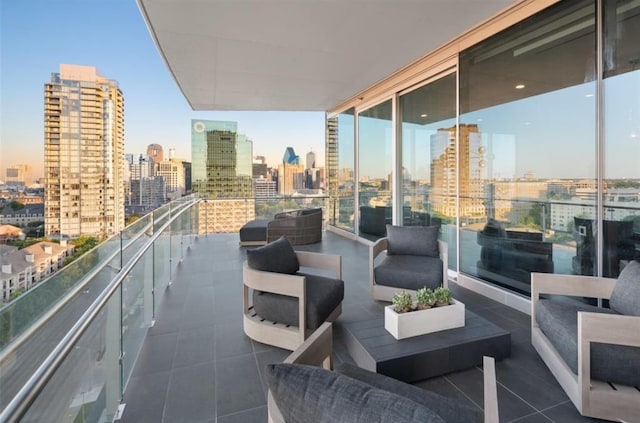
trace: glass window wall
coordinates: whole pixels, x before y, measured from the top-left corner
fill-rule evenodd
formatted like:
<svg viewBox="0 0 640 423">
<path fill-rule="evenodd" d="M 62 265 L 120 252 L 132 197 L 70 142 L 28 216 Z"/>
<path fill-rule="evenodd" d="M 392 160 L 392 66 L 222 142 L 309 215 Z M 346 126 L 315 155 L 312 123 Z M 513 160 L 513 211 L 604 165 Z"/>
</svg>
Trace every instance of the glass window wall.
<svg viewBox="0 0 640 423">
<path fill-rule="evenodd" d="M 608 277 L 617 277 L 622 268 L 632 259 L 640 259 L 640 53 L 637 46 L 640 38 L 640 5 L 637 1 L 623 0 L 604 2 L 603 66 L 604 74 L 603 89 L 604 137 L 604 191 L 602 237 L 602 275 Z M 581 260 L 591 263 L 595 262 L 595 248 L 584 248 L 585 256 Z M 592 240 L 585 236 L 583 241 L 587 243 Z"/>
<path fill-rule="evenodd" d="M 388 100 L 358 114 L 358 147 L 359 235 L 372 240 L 385 236 L 386 232 L 386 223 L 392 223 L 392 159 L 393 137 L 392 100 Z"/>
<path fill-rule="evenodd" d="M 402 207 L 402 225 L 407 226 L 425 226 L 436 225 L 441 226 L 441 238 L 447 242 L 450 265 L 455 266 L 456 258 L 456 172 L 455 154 L 456 116 L 456 74 L 451 73 L 399 97 L 400 110 L 402 165 L 401 169 L 402 187 L 400 194 Z"/>
<path fill-rule="evenodd" d="M 332 179 L 329 182 L 330 190 L 334 192 L 331 203 L 334 226 L 354 233 L 355 187 L 354 171 L 355 165 L 355 114 L 352 108 L 336 116 L 334 125 L 336 129 L 335 137 L 336 141 L 335 144 L 327 154 L 328 160 L 333 161 L 337 164 L 337 172 L 329 177 Z M 334 153 L 337 157 L 332 157 Z"/>
<path fill-rule="evenodd" d="M 596 65 L 595 2 L 590 0 L 560 3 L 484 41 L 461 54 L 459 60 L 460 86 L 460 131 L 458 143 L 459 165 L 460 271 L 524 294 L 530 294 L 530 274 L 534 272 L 586 274 L 585 263 L 581 262 L 579 243 L 582 231 L 590 231 L 583 224 L 596 216 L 597 194 L 596 131 Z"/>
</svg>

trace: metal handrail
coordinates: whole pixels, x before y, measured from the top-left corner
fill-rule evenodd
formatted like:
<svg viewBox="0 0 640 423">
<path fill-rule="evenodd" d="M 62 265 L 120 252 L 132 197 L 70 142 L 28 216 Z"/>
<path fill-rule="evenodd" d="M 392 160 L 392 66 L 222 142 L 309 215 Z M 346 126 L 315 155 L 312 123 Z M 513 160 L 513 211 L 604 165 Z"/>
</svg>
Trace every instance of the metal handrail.
<svg viewBox="0 0 640 423">
<path fill-rule="evenodd" d="M 114 259 L 135 242 L 153 225 L 153 220 L 147 224 L 122 248 L 115 251 L 97 266 L 88 273 L 59 301 L 42 315 L 13 341 L 0 351 L 0 364 L 18 348 L 23 344 L 54 315 L 70 302 L 77 293 L 84 289 L 86 285 Z M 171 210 L 161 214 L 160 218 L 165 218 L 168 214 L 170 217 Z M 46 280 L 41 282 L 40 286 L 47 282 Z M 16 301 L 20 300 L 17 297 Z M 94 247 L 99 248 L 100 246 Z"/>
<path fill-rule="evenodd" d="M 193 201 L 169 219 L 157 232 L 153 234 L 145 244 L 119 272 L 116 276 L 88 308 L 28 380 L 0 414 L 0 422 L 18 422 L 23 417 L 29 408 L 71 351 L 76 343 L 94 320 L 134 267 L 165 229 L 169 226 L 180 216 L 200 201 L 199 199 Z"/>
</svg>

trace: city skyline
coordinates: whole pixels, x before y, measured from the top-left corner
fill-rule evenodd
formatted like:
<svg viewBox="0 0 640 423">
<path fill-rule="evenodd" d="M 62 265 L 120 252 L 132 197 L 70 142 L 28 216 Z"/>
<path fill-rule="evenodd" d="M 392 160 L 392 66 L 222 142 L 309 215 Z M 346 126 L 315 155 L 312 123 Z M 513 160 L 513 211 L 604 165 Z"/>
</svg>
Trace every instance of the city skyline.
<svg viewBox="0 0 640 423">
<path fill-rule="evenodd" d="M 254 141 L 254 154 L 265 156 L 269 164 L 274 166 L 281 161 L 282 151 L 291 145 L 304 154 L 311 150 L 318 153 L 318 165 L 324 165 L 325 112 L 249 112 L 195 111 L 191 110 L 160 56 L 149 34 L 135 1 L 131 0 L 93 0 L 89 5 L 79 0 L 46 1 L 42 0 L 29 0 L 21 2 L 4 2 L 0 5 L 1 47 L 0 83 L 2 87 L 0 102 L 0 167 L 3 180 L 6 167 L 17 164 L 32 165 L 35 179 L 44 176 L 44 128 L 42 104 L 42 86 L 59 68 L 60 64 L 95 66 L 101 73 L 118 82 L 125 97 L 125 153 L 144 153 L 148 144 L 159 144 L 167 151 L 175 148 L 175 157 L 191 161 L 191 119 L 237 121 L 246 135 Z M 73 25 L 57 26 L 55 42 L 51 38 L 50 22 L 73 22 Z M 113 22 L 118 22 L 117 31 L 113 31 Z"/>
</svg>

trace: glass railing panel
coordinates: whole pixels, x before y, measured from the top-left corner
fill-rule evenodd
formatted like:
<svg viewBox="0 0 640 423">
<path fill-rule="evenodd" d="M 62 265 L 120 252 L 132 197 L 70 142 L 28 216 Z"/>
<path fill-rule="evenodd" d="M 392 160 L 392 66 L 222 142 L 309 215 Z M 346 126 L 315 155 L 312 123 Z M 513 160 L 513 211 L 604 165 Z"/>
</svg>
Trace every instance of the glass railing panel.
<svg viewBox="0 0 640 423">
<path fill-rule="evenodd" d="M 153 251 L 151 247 L 138 262 L 124 280 L 122 294 L 122 341 L 124 356 L 122 363 L 123 380 L 128 380 L 130 376 L 137 357 L 153 318 L 153 284 L 154 270 Z"/>
<path fill-rule="evenodd" d="M 117 250 L 119 243 L 108 242 L 100 245 L 69 264 L 49 278 L 40 282 L 31 289 L 13 301 L 3 306 L 0 311 L 0 350 L 12 340 L 20 335 L 63 298 L 79 288 L 78 283 L 93 270 L 99 267 L 101 263 Z M 86 289 L 91 289 L 89 285 Z"/>
<path fill-rule="evenodd" d="M 51 315 L 41 327 L 36 330 L 27 341 L 19 346 L 0 362 L 0 384 L 2 391 L 0 398 L 0 408 L 4 407 L 20 389 L 38 367 L 52 351 L 116 275 L 118 270 L 110 267 L 105 267 L 80 290 L 70 298 L 68 302 L 55 313 Z M 20 297 L 17 306 L 7 311 L 3 316 L 9 323 L 9 328 L 13 324 L 20 326 L 25 330 L 30 329 L 24 326 L 26 321 L 31 320 L 33 315 L 39 315 L 39 311 L 31 307 L 38 307 L 40 300 L 49 305 L 47 294 L 55 295 L 56 285 L 51 285 L 49 290 L 49 282 L 43 284 L 39 294 L 45 296 L 37 300 L 22 301 L 24 295 Z M 65 272 L 70 281 L 83 275 L 81 266 L 74 266 L 73 271 L 78 273 Z M 87 264 L 83 259 L 81 262 Z"/>
<path fill-rule="evenodd" d="M 50 422 L 87 423 L 112 422 L 121 396 L 121 388 L 119 364 L 120 350 L 120 294 L 119 289 L 111 298 L 103 310 L 90 325 L 32 405 L 21 422 Z"/>
<path fill-rule="evenodd" d="M 153 267 L 154 291 L 156 296 L 155 309 L 157 310 L 160 301 L 159 301 L 170 281 L 171 275 L 170 261 L 171 253 L 171 240 L 170 229 L 168 228 L 155 240 L 153 248 Z"/>
</svg>

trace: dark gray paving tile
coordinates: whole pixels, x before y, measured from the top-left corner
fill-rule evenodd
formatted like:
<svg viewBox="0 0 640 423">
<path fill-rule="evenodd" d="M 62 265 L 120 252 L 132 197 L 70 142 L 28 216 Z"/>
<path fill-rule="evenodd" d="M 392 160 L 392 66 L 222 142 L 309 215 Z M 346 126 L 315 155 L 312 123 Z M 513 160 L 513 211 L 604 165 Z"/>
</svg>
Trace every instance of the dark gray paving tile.
<svg viewBox="0 0 640 423">
<path fill-rule="evenodd" d="M 133 376 L 139 376 L 152 373 L 167 371 L 171 370 L 175 353 L 177 341 L 177 333 L 169 333 L 171 334 L 149 335 L 147 336 L 136 363 L 136 366 L 133 372 Z"/>
<path fill-rule="evenodd" d="M 267 421 L 268 415 L 267 406 L 263 406 L 257 408 L 228 415 L 218 417 L 217 423 L 263 423 Z"/>
<path fill-rule="evenodd" d="M 538 410 L 548 408 L 566 401 L 568 398 L 563 391 L 555 381 L 544 377 L 544 374 L 535 374 L 522 367 L 522 365 L 511 359 L 507 359 L 496 363 L 497 380 L 508 389 L 520 397 L 526 399 L 529 404 Z"/>
<path fill-rule="evenodd" d="M 473 401 L 445 377 L 440 377 L 433 378 L 414 383 L 414 385 L 423 389 L 431 391 L 450 398 L 454 398 L 471 407 L 482 410 L 483 404 L 478 404 Z"/>
<path fill-rule="evenodd" d="M 185 367 L 213 361 L 215 358 L 215 330 L 213 326 L 180 332 L 178 336 L 173 368 Z"/>
<path fill-rule="evenodd" d="M 509 423 L 552 423 L 552 421 L 547 417 L 540 413 L 534 413 L 534 414 L 513 420 Z"/>
<path fill-rule="evenodd" d="M 453 373 L 446 376 L 451 382 L 473 401 L 478 404 L 484 404 L 484 398 L 483 375 L 479 368 L 475 368 L 461 372 Z M 537 411 L 518 397 L 500 385 L 498 385 L 498 402 L 500 421 L 509 421 L 535 413 Z"/>
<path fill-rule="evenodd" d="M 251 354 L 254 352 L 251 339 L 246 336 L 241 326 L 240 327 L 226 324 L 215 324 L 215 354 L 217 360 L 242 355 Z"/>
<path fill-rule="evenodd" d="M 162 421 L 163 412 L 169 384 L 170 374 L 167 370 L 167 372 L 155 373 L 138 377 L 132 377 L 127 386 L 123 401 L 126 405 L 120 423 L 156 423 Z"/>
<path fill-rule="evenodd" d="M 606 422 L 603 420 L 581 416 L 571 401 L 568 401 L 560 405 L 542 411 L 543 414 L 556 423 L 584 423 L 589 422 L 593 423 L 598 422 Z"/>
<path fill-rule="evenodd" d="M 196 423 L 206 420 L 215 418 L 216 405 L 215 398 L 215 364 L 211 362 L 184 368 L 176 369 L 172 372 L 169 387 L 165 409 L 164 418 L 164 422 L 192 422 Z"/>
<path fill-rule="evenodd" d="M 217 414 L 221 416 L 251 409 L 266 405 L 266 397 L 263 391 L 257 366 L 255 356 L 252 354 L 216 361 L 216 388 Z"/>
</svg>

